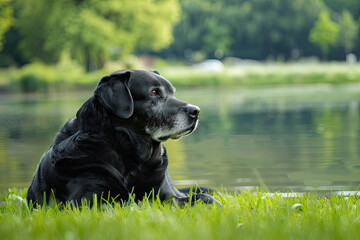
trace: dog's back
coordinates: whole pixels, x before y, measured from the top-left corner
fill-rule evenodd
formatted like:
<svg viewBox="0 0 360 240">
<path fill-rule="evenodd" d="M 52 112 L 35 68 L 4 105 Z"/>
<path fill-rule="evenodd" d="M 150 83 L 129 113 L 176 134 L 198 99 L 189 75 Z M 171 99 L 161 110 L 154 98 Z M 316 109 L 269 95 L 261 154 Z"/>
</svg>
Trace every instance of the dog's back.
<svg viewBox="0 0 360 240">
<path fill-rule="evenodd" d="M 50 174 L 54 178 L 56 177 L 53 171 L 51 166 L 48 165 L 51 160 L 54 164 L 56 160 L 55 152 L 54 154 L 53 150 L 54 146 L 56 147 L 64 141 L 69 140 L 74 134 L 78 132 L 78 123 L 76 117 L 75 119 L 71 119 L 65 123 L 65 124 L 57 134 L 52 144 L 48 150 L 42 156 L 27 193 L 27 201 L 35 203 L 42 204 L 44 199 L 48 201 L 52 190 L 56 184 L 49 183 L 47 175 Z"/>
<path fill-rule="evenodd" d="M 27 196 L 27 201 L 39 204 L 43 204 L 44 199 L 47 203 L 51 197 L 52 192 L 57 202 L 62 202 L 75 201 L 79 203 L 82 199 L 91 199 L 94 194 L 102 195 L 106 192 L 111 191 L 111 197 L 117 197 L 120 193 L 124 199 L 129 191 L 123 186 L 124 178 L 119 172 L 121 165 L 113 165 L 112 163 L 121 163 L 118 155 L 112 148 L 104 138 L 104 132 L 88 131 L 92 128 L 97 129 L 100 123 L 94 123 L 95 119 L 99 122 L 108 122 L 107 116 L 101 115 L 94 110 L 97 104 L 95 99 L 91 98 L 78 110 L 77 117 L 68 121 L 57 134 L 50 148 L 43 154 L 28 191 Z M 79 127 L 79 119 L 83 125 Z M 110 196 L 103 196 L 108 199 Z"/>
</svg>

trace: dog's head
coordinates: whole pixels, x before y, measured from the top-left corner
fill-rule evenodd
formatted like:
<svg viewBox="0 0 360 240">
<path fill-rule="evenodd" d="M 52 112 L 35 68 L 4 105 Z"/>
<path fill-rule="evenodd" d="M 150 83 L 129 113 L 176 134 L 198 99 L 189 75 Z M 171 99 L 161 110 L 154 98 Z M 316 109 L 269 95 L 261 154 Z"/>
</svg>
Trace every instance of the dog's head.
<svg viewBox="0 0 360 240">
<path fill-rule="evenodd" d="M 99 82 L 95 90 L 94 95 L 105 108 L 116 116 L 120 122 L 130 124 L 134 131 L 142 132 L 157 141 L 164 141 L 168 139 L 178 139 L 193 132 L 197 126 L 200 109 L 196 106 L 179 100 L 175 98 L 175 88 L 164 78 L 156 71 L 132 70 L 124 70 L 115 72 L 103 77 Z"/>
</svg>

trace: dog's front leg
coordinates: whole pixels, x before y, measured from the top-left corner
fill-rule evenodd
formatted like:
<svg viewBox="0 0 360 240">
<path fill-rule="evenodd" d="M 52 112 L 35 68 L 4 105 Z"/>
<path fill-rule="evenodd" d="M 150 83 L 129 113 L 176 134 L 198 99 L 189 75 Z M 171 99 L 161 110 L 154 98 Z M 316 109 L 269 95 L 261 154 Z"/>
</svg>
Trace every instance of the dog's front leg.
<svg viewBox="0 0 360 240">
<path fill-rule="evenodd" d="M 165 178 L 163 183 L 160 189 L 159 196 L 161 201 L 166 201 L 174 197 L 175 199 L 179 199 L 186 198 L 187 196 L 186 194 L 182 193 L 174 186 L 172 181 L 169 175 L 167 169 L 165 173 Z"/>
<path fill-rule="evenodd" d="M 221 206 L 221 202 L 220 204 L 215 198 L 210 195 L 201 193 L 193 193 L 192 192 L 191 197 L 188 195 L 181 192 L 174 186 L 172 181 L 167 171 L 166 170 L 165 176 L 165 180 L 160 190 L 159 197 L 160 195 L 160 200 L 165 201 L 174 198 L 178 205 L 180 206 L 184 206 L 184 204 L 189 203 L 192 205 L 198 200 L 200 200 L 208 204 L 214 204 L 214 202 L 217 206 Z"/>
</svg>

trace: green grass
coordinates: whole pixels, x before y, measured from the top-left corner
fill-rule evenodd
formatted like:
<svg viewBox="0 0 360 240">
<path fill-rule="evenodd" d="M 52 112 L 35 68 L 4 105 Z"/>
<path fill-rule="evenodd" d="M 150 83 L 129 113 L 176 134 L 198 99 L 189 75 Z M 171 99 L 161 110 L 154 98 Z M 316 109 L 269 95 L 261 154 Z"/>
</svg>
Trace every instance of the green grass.
<svg viewBox="0 0 360 240">
<path fill-rule="evenodd" d="M 284 85 L 307 84 L 316 84 L 320 83 L 333 84 L 359 82 L 360 80 L 360 65 L 350 65 L 338 63 L 330 63 L 322 64 L 316 63 L 318 64 L 265 64 L 250 66 L 246 66 L 234 68 L 226 68 L 221 72 L 202 72 L 192 68 L 186 67 L 176 67 L 164 69 L 161 73 L 176 86 L 247 86 L 270 85 Z"/>
<path fill-rule="evenodd" d="M 358 239 L 360 235 L 360 207 L 359 200 L 354 196 L 340 196 L 318 197 L 314 195 L 309 195 L 293 197 L 282 197 L 278 195 L 267 195 L 261 192 L 244 192 L 238 195 L 230 194 L 220 194 L 215 196 L 223 205 L 223 207 L 211 206 L 199 203 L 181 208 L 171 202 L 161 204 L 156 201 L 144 201 L 138 204 L 132 202 L 123 207 L 118 204 L 96 206 L 92 208 L 85 206 L 80 210 L 76 208 L 66 207 L 60 211 L 57 207 L 43 207 L 39 209 L 29 210 L 23 199 L 27 192 L 14 189 L 8 193 L 0 196 L 1 205 L 0 210 L 0 239 L 146 239 L 290 239 Z"/>
<path fill-rule="evenodd" d="M 294 63 L 292 64 L 264 64 L 249 66 L 227 67 L 221 72 L 210 72 L 200 71 L 195 68 L 186 66 L 162 66 L 158 68 L 161 74 L 173 83 L 177 87 L 228 86 L 284 85 L 305 84 L 323 83 L 330 84 L 359 82 L 360 76 L 360 65 L 349 65 L 342 63 L 322 63 L 306 64 Z M 81 89 L 93 89 L 98 81 L 101 77 L 124 67 L 114 65 L 110 65 L 106 68 L 92 73 L 86 73 L 78 66 L 69 64 L 63 65 L 48 66 L 37 63 L 33 63 L 22 68 L 0 69 L 0 90 L 12 92 L 54 92 L 75 91 Z M 150 69 L 156 68 L 156 66 L 147 68 Z"/>
</svg>

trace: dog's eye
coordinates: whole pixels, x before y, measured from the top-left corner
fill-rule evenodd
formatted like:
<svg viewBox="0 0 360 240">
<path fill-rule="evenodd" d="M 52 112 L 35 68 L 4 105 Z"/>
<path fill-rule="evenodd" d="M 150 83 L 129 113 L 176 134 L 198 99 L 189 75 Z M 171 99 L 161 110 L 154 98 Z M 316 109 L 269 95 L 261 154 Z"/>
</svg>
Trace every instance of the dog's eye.
<svg viewBox="0 0 360 240">
<path fill-rule="evenodd" d="M 154 89 L 150 92 L 150 96 L 155 97 L 155 96 L 159 96 L 159 90 L 158 89 Z"/>
</svg>

